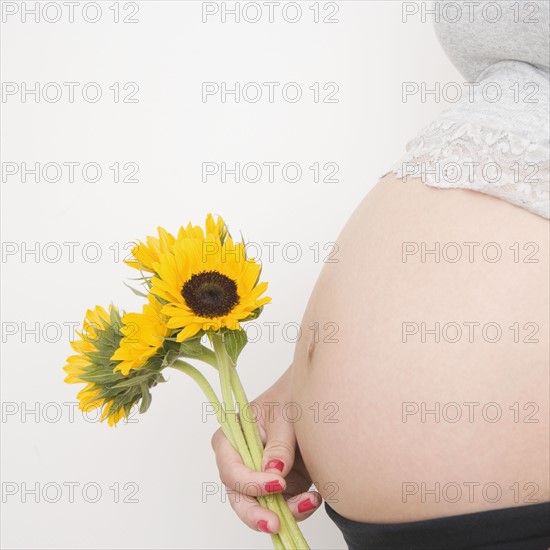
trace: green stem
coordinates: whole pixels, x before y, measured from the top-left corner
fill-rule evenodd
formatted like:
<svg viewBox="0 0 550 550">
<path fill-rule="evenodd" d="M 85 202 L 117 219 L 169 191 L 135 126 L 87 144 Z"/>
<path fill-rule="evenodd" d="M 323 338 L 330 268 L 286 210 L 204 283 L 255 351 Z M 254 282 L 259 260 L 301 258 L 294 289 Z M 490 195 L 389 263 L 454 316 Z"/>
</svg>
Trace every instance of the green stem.
<svg viewBox="0 0 550 550">
<path fill-rule="evenodd" d="M 245 392 L 235 367 L 231 371 L 231 383 L 240 411 L 246 407 L 248 408 L 252 416 L 247 418 L 241 412 L 241 422 L 244 426 L 243 430 L 252 455 L 258 460 L 259 456 L 259 472 L 261 469 L 261 465 L 263 454 L 263 445 L 254 412 L 250 406 Z M 290 510 L 287 503 L 282 494 L 280 494 L 273 495 L 275 502 L 280 510 L 283 521 L 287 524 L 292 535 L 293 541 L 297 548 L 304 549 L 310 549 Z"/>
<path fill-rule="evenodd" d="M 225 406 L 226 414 L 229 414 L 229 425 L 233 436 L 236 442 L 236 448 L 242 458 L 245 465 L 252 470 L 261 471 L 261 457 L 259 464 L 254 460 L 242 430 L 242 425 L 237 419 L 234 403 L 231 382 L 231 370 L 234 368 L 227 353 L 223 339 L 223 335 L 215 333 L 210 334 L 218 363 L 218 369 L 220 376 L 220 382 L 222 390 L 222 396 Z M 281 528 L 278 533 L 283 549 L 294 549 L 294 544 L 289 532 L 284 527 L 283 521 L 281 524 Z M 258 497 L 259 503 L 264 507 L 269 509 L 274 512 L 280 517 L 279 508 L 272 495 L 268 495 Z"/>
<path fill-rule="evenodd" d="M 254 412 L 248 400 L 235 367 L 231 364 L 230 377 L 231 386 L 239 409 L 241 424 L 247 442 L 257 471 L 262 471 L 263 445 L 257 424 L 257 420 Z"/>
<path fill-rule="evenodd" d="M 282 494 L 278 493 L 278 494 L 273 495 L 276 503 L 280 509 L 282 518 L 284 522 L 288 527 L 294 542 L 293 550 L 310 550 L 310 548 L 294 517 L 291 512 L 287 502 Z"/>
<path fill-rule="evenodd" d="M 230 373 L 227 364 L 220 355 L 225 349 L 222 336 L 214 333 L 211 337 L 218 359 L 219 357 L 218 367 L 225 417 L 227 423 L 236 444 L 236 449 L 241 455 L 245 464 L 249 467 L 254 469 L 254 464 L 241 429 L 238 423 L 230 381 Z"/>
<path fill-rule="evenodd" d="M 216 354 L 211 350 L 205 346 L 201 346 L 203 347 L 202 354 L 196 358 L 200 360 L 201 360 L 210 365 L 216 369 L 218 369 L 218 363 Z"/>
<path fill-rule="evenodd" d="M 284 545 L 279 534 L 272 534 L 271 537 L 273 545 L 275 550 L 286 550 Z M 264 503 L 263 506 L 267 508 L 267 507 Z"/>
</svg>

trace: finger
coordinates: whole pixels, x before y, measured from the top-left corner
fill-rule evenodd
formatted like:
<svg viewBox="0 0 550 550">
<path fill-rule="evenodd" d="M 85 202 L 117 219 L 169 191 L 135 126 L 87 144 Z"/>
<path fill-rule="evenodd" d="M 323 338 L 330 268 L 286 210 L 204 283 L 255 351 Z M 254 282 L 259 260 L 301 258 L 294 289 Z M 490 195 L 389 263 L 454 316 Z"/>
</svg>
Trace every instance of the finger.
<svg viewBox="0 0 550 550">
<path fill-rule="evenodd" d="M 312 490 L 312 484 L 310 480 L 305 478 L 296 471 L 296 466 L 294 466 L 290 473 L 285 477 L 286 487 L 282 495 L 287 499 L 294 497 L 308 491 Z"/>
<path fill-rule="evenodd" d="M 274 512 L 260 506 L 256 499 L 233 491 L 227 491 L 228 499 L 232 508 L 240 519 L 249 527 L 254 530 L 272 534 L 278 532 L 280 525 L 279 517 Z"/>
<path fill-rule="evenodd" d="M 216 455 L 216 461 L 220 475 L 221 480 L 228 489 L 254 497 L 281 492 L 286 488 L 286 482 L 283 476 L 279 472 L 275 473 L 271 472 L 257 472 L 247 467 L 243 462 L 241 457 L 220 429 L 212 436 L 212 446 Z"/>
<path fill-rule="evenodd" d="M 285 419 L 280 407 L 276 407 L 270 410 L 271 417 L 266 419 L 264 427 L 266 432 L 266 443 L 263 456 L 262 465 L 262 470 L 267 472 L 278 473 L 285 477 L 290 471 L 294 463 L 296 448 L 296 441 L 294 427 L 292 423 Z"/>
<path fill-rule="evenodd" d="M 310 516 L 318 509 L 322 502 L 322 496 L 316 491 L 308 491 L 310 492 L 305 492 L 287 499 L 287 503 L 292 514 L 295 517 L 296 521 L 301 521 L 308 518 Z"/>
</svg>

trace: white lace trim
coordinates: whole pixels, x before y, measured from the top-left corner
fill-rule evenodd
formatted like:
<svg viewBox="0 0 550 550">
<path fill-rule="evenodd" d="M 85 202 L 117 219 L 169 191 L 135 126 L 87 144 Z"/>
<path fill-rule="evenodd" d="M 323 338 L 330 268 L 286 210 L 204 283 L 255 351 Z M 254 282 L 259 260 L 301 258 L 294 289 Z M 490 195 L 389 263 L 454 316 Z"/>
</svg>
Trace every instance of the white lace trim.
<svg viewBox="0 0 550 550">
<path fill-rule="evenodd" d="M 500 198 L 546 218 L 550 218 L 550 172 L 549 143 L 536 143 L 507 131 L 491 129 L 478 124 L 466 124 L 452 120 L 440 119 L 433 122 L 407 145 L 407 152 L 391 170 L 400 177 L 420 177 L 427 185 L 440 188 L 461 188 L 474 190 Z"/>
</svg>

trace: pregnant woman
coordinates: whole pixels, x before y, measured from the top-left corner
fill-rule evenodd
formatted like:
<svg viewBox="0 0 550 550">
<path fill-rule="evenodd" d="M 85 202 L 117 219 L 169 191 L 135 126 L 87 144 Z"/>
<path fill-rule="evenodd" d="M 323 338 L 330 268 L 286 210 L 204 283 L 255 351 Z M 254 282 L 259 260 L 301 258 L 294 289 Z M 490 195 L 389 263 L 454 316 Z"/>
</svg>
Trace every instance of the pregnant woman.
<svg viewBox="0 0 550 550">
<path fill-rule="evenodd" d="M 502 16 L 495 22 L 485 2 L 441 2 L 435 28 L 444 49 L 470 85 L 469 92 L 408 144 L 406 155 L 360 203 L 338 238 L 338 263 L 325 263 L 304 315 L 303 327 L 318 323 L 319 333 L 304 329 L 289 370 L 255 402 L 265 410 L 261 420 L 266 442 L 263 473 L 247 470 L 220 431 L 212 437 L 218 465 L 236 514 L 253 529 L 275 533 L 280 526 L 277 516 L 238 492 L 244 487 L 261 487 L 263 493 L 284 490 L 296 519 L 304 519 L 320 506 L 323 496 L 327 512 L 342 531 L 349 548 L 385 550 L 411 549 L 545 550 L 550 546 L 549 429 L 549 111 L 549 1 L 500 2 Z M 282 415 L 283 405 L 296 402 L 306 414 L 294 423 Z M 319 492 L 309 490 L 312 481 Z"/>
</svg>

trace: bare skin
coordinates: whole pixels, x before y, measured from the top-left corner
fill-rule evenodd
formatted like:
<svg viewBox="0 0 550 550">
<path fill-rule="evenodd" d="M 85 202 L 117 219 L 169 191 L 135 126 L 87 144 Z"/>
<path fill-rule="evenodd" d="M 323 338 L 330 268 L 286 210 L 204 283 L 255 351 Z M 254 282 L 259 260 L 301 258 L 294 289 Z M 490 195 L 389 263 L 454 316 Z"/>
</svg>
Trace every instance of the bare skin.
<svg viewBox="0 0 550 550">
<path fill-rule="evenodd" d="M 296 424 L 279 417 L 267 425 L 267 456 L 285 461 L 281 479 L 289 475 L 296 439 L 299 445 L 298 466 L 304 492 L 310 479 L 337 512 L 351 520 L 384 523 L 411 521 L 549 501 L 549 370 L 548 366 L 549 300 L 548 221 L 498 199 L 466 190 L 436 190 L 411 177 L 406 184 L 389 173 L 361 202 L 338 238 L 337 263 L 326 264 L 313 291 L 302 324 L 304 337 L 297 344 L 291 369 L 267 393 L 272 401 L 297 403 L 304 413 Z M 241 470 L 220 432 L 212 438 L 223 480 L 239 469 L 242 483 L 264 475 Z M 252 502 L 247 509 L 234 507 L 241 518 L 254 529 L 256 524 L 247 517 L 269 520 L 270 528 L 278 529 L 278 520 Z M 440 243 L 439 262 L 429 253 L 421 260 L 420 245 L 434 251 L 435 241 Z M 421 334 L 422 324 L 431 331 L 440 323 L 438 344 L 433 333 Z M 439 402 L 439 419 L 431 413 Z M 319 322 L 317 333 L 308 329 Z M 454 262 L 458 249 L 463 256 Z M 493 261 L 500 249 L 501 259 Z"/>
</svg>

